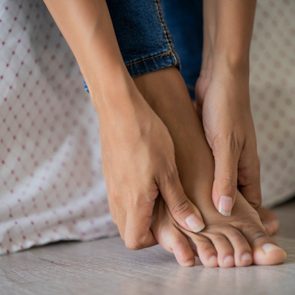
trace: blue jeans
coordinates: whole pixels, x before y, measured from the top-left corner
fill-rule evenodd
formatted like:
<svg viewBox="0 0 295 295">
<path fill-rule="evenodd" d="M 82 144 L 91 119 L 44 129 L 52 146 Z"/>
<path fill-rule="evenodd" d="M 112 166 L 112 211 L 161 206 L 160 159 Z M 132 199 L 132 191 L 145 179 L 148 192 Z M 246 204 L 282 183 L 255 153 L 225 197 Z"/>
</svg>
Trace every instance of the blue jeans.
<svg viewBox="0 0 295 295">
<path fill-rule="evenodd" d="M 200 70 L 202 51 L 202 0 L 161 0 L 117 0 L 107 0 L 108 6 L 112 20 L 118 42 L 123 58 L 130 75 L 134 77 L 165 68 L 174 66 L 180 69 L 192 97 L 194 92 L 194 85 Z M 85 81 L 83 81 L 85 90 L 89 92 Z"/>
</svg>

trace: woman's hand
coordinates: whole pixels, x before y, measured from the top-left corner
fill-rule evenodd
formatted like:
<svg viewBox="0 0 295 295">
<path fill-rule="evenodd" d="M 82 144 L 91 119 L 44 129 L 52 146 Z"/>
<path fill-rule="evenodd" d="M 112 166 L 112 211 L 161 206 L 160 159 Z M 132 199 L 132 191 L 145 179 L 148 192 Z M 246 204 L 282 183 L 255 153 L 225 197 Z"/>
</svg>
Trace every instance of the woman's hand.
<svg viewBox="0 0 295 295">
<path fill-rule="evenodd" d="M 161 194 L 176 221 L 185 228 L 194 232 L 201 230 L 204 226 L 201 215 L 185 195 L 179 179 L 175 161 L 173 144 L 167 129 L 141 96 L 128 73 L 122 58 L 113 28 L 106 1 L 94 0 L 89 1 L 79 0 L 72 1 L 44 0 L 77 60 L 90 92 L 91 99 L 99 115 L 102 144 L 104 171 L 108 189 L 110 209 L 122 237 L 129 248 L 143 248 L 156 243 L 150 229 L 155 199 Z"/>
<path fill-rule="evenodd" d="M 212 193 L 214 205 L 222 215 L 230 215 L 236 195 L 237 187 L 248 201 L 256 208 L 260 206 L 261 200 L 260 177 L 259 159 L 257 152 L 255 131 L 250 107 L 249 88 L 249 80 L 247 72 L 245 73 L 240 69 L 236 72 L 229 70 L 224 66 L 221 71 L 208 72 L 204 71 L 199 78 L 196 85 L 196 94 L 198 98 L 198 104 L 200 108 L 205 132 L 207 140 L 213 152 L 215 160 L 215 178 Z"/>
<path fill-rule="evenodd" d="M 183 227 L 193 232 L 198 232 L 205 227 L 200 213 L 189 200 L 185 194 L 181 185 L 175 161 L 174 148 L 172 140 L 166 127 L 145 101 L 137 89 L 128 94 L 118 96 L 117 106 L 112 108 L 106 108 L 100 103 L 99 110 L 100 130 L 104 173 L 107 185 L 110 209 L 112 216 L 127 247 L 133 249 L 137 249 L 150 246 L 156 243 L 150 229 L 152 221 L 153 210 L 156 198 L 161 194 L 175 220 Z"/>
<path fill-rule="evenodd" d="M 235 0 L 226 0 L 222 1 L 212 0 L 205 0 L 204 5 L 204 34 L 202 67 L 200 76 L 196 84 L 196 94 L 207 140 L 213 152 L 215 160 L 215 178 L 212 193 L 214 205 L 222 215 L 230 215 L 235 199 L 237 187 L 244 196 L 255 208 L 261 204 L 260 171 L 256 145 L 256 139 L 253 121 L 250 108 L 249 85 L 249 54 L 256 4 L 256 0 L 243 1 Z"/>
</svg>

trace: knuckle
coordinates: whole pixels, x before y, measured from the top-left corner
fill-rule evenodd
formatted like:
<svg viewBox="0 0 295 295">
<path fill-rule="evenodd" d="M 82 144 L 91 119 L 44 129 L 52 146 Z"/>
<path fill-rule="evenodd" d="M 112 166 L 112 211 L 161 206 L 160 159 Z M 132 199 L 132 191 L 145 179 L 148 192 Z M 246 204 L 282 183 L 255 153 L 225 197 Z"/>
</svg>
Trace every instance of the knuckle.
<svg viewBox="0 0 295 295">
<path fill-rule="evenodd" d="M 248 200 L 252 207 L 256 209 L 260 208 L 262 204 L 261 195 L 258 196 L 254 198 L 250 198 L 252 199 Z"/>
<path fill-rule="evenodd" d="M 178 173 L 176 167 L 173 165 L 166 168 L 166 170 L 162 177 L 162 181 L 165 181 L 163 182 L 167 184 L 171 185 L 169 184 L 174 184 L 176 181 L 178 177 Z"/>
<path fill-rule="evenodd" d="M 146 233 L 139 234 L 131 234 L 126 235 L 125 233 L 124 245 L 125 243 L 126 248 L 133 250 L 137 250 L 145 248 L 151 246 L 151 243 L 149 235 L 144 234 Z"/>
<path fill-rule="evenodd" d="M 243 142 L 242 144 L 241 136 L 237 135 L 236 133 L 232 132 L 228 134 L 221 132 L 213 137 L 212 144 L 212 149 L 214 154 L 216 154 L 220 152 L 225 149 L 226 150 L 232 153 L 239 153 L 239 152 L 242 148 Z"/>
<path fill-rule="evenodd" d="M 257 169 L 249 167 L 244 167 L 244 169 L 239 169 L 239 173 L 238 177 L 239 185 L 244 186 L 250 186 L 259 187 L 260 185 L 260 169 Z"/>
<path fill-rule="evenodd" d="M 140 241 L 139 241 L 133 237 L 126 237 L 124 241 L 125 247 L 131 250 L 138 250 L 143 248 L 143 246 Z"/>
<path fill-rule="evenodd" d="M 170 208 L 172 214 L 175 215 L 179 216 L 190 212 L 191 211 L 191 207 L 189 201 L 185 199 L 182 200 L 172 206 L 171 210 Z"/>
<path fill-rule="evenodd" d="M 237 180 L 235 178 L 228 176 L 230 177 L 226 177 L 218 178 L 216 180 L 219 184 L 221 189 L 225 192 L 231 193 L 235 193 L 237 186 Z"/>
<path fill-rule="evenodd" d="M 252 157 L 247 160 L 243 159 L 239 164 L 239 177 L 246 182 L 250 180 L 254 180 L 260 177 L 260 160 L 257 154 L 256 156 Z"/>
</svg>

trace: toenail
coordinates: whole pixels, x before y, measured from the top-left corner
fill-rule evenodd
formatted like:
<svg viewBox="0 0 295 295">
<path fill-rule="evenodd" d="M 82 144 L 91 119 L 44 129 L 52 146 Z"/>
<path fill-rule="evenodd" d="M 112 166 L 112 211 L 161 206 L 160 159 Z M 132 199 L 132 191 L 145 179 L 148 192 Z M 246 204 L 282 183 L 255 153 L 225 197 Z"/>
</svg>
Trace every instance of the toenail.
<svg viewBox="0 0 295 295">
<path fill-rule="evenodd" d="M 234 260 L 233 256 L 227 256 L 223 259 L 223 262 L 226 266 L 230 265 L 234 265 Z"/>
<path fill-rule="evenodd" d="M 197 263 L 196 262 L 195 259 L 192 259 L 182 262 L 182 266 L 188 266 L 186 267 L 193 266 Z"/>
<path fill-rule="evenodd" d="M 208 265 L 211 266 L 217 266 L 218 262 L 217 261 L 217 257 L 215 255 L 211 256 L 208 260 Z"/>
<path fill-rule="evenodd" d="M 231 197 L 227 196 L 221 196 L 219 202 L 218 210 L 220 214 L 224 215 L 225 216 L 230 216 L 231 214 L 232 207 L 233 205 L 233 201 Z"/>
<path fill-rule="evenodd" d="M 276 245 L 269 243 L 267 243 L 263 245 L 262 248 L 265 253 L 268 253 L 274 250 L 282 250 L 281 248 Z"/>
<path fill-rule="evenodd" d="M 249 262 L 252 261 L 252 255 L 249 253 L 244 253 L 243 255 L 242 253 L 241 260 L 241 261 L 245 262 Z"/>
</svg>

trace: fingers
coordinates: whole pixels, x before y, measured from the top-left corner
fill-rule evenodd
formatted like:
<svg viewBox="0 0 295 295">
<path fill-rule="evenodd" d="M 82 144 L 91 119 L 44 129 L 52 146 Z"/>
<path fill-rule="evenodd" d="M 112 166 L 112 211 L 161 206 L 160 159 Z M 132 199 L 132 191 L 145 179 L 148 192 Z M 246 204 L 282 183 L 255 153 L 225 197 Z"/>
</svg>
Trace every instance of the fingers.
<svg viewBox="0 0 295 295">
<path fill-rule="evenodd" d="M 251 205 L 256 209 L 260 207 L 262 198 L 261 194 L 260 177 L 260 165 L 259 160 L 256 149 L 256 146 L 252 147 L 247 144 L 244 149 L 241 155 L 239 166 L 239 174 L 238 178 L 239 184 L 239 190 Z"/>
<path fill-rule="evenodd" d="M 149 230 L 150 231 L 143 233 L 145 234 L 130 234 L 130 232 L 126 232 L 128 233 L 124 236 L 124 241 L 125 245 L 128 249 L 135 250 L 142 249 L 148 247 L 150 247 L 157 244 L 157 242 L 154 237 L 151 231 Z"/>
<path fill-rule="evenodd" d="M 213 152 L 215 163 L 214 179 L 212 195 L 214 204 L 219 213 L 225 216 L 230 216 L 235 201 L 237 189 L 237 180 L 238 164 L 240 153 L 240 148 L 237 139 L 231 138 L 229 139 L 215 140 L 213 147 Z"/>
<path fill-rule="evenodd" d="M 118 223 L 125 225 L 124 229 L 119 227 L 120 233 L 123 232 L 123 239 L 127 248 L 134 250 L 152 246 L 157 243 L 150 229 L 152 221 L 152 216 L 153 212 L 154 202 L 149 203 L 151 204 L 144 204 L 136 206 L 130 206 L 128 214 L 124 216 L 126 219 Z"/>
<path fill-rule="evenodd" d="M 170 212 L 175 221 L 182 227 L 187 230 L 196 233 L 202 230 L 205 226 L 200 212 L 199 211 L 188 198 L 185 194 L 176 169 L 175 167 L 174 172 L 167 176 L 167 174 L 163 176 L 158 181 L 158 185 L 162 196 L 165 201 Z"/>
</svg>

